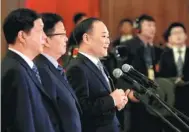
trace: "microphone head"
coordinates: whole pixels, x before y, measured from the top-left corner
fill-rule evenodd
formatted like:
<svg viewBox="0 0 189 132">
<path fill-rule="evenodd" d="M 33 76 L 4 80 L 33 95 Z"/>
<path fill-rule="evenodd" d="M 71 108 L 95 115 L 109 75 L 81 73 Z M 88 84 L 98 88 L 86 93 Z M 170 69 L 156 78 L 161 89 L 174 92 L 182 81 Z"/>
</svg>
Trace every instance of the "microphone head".
<svg viewBox="0 0 189 132">
<path fill-rule="evenodd" d="M 122 68 L 123 72 L 127 72 L 126 73 L 130 71 L 132 67 L 132 66 L 128 64 L 124 64 L 123 66 L 122 64 Z"/>
<path fill-rule="evenodd" d="M 122 69 L 117 68 L 113 70 L 113 76 L 117 79 L 121 77 L 123 73 L 121 70 Z"/>
</svg>

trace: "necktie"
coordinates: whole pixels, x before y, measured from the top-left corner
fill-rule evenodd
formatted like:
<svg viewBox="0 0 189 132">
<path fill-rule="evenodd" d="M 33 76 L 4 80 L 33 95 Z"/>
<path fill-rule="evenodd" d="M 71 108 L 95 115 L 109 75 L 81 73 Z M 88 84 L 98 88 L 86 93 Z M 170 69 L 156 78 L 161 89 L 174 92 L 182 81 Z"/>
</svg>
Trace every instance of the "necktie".
<svg viewBox="0 0 189 132">
<path fill-rule="evenodd" d="M 99 60 L 97 64 L 99 70 L 100 70 L 102 74 L 107 82 L 109 87 L 110 92 L 111 90 L 111 86 L 108 78 L 106 74 L 105 73 L 104 68 L 101 62 Z"/>
<path fill-rule="evenodd" d="M 177 62 L 177 73 L 178 77 L 181 77 L 183 73 L 182 74 L 183 70 L 182 72 L 183 68 L 183 64 L 182 55 L 181 57 L 182 52 L 181 49 L 178 49 L 178 52 L 179 56 Z"/>
<path fill-rule="evenodd" d="M 144 58 L 147 68 L 150 68 L 152 65 L 152 61 L 151 48 L 149 44 L 147 44 L 144 48 Z"/>
<path fill-rule="evenodd" d="M 67 78 L 64 72 L 64 68 L 62 66 L 58 65 L 57 69 L 60 73 L 62 77 L 63 76 L 66 81 L 67 81 Z"/>
<path fill-rule="evenodd" d="M 32 69 L 36 76 L 39 82 L 41 83 L 41 79 L 39 73 L 39 72 L 35 64 L 34 64 L 32 68 Z"/>
</svg>

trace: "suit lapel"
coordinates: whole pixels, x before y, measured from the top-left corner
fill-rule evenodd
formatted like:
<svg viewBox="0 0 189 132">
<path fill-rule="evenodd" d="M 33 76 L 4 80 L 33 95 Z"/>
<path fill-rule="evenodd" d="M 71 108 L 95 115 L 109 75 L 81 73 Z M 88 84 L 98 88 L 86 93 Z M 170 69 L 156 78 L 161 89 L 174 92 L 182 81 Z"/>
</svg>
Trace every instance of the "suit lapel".
<svg viewBox="0 0 189 132">
<path fill-rule="evenodd" d="M 184 62 L 184 66 L 185 68 L 188 61 L 189 63 L 189 48 L 186 48 L 185 58 Z M 183 67 L 183 69 L 184 69 L 184 68 Z"/>
<path fill-rule="evenodd" d="M 82 61 L 83 59 L 83 61 L 86 65 L 86 66 L 90 68 L 88 69 L 92 69 L 91 70 L 95 75 L 96 73 L 96 75 L 100 81 L 101 81 L 105 88 L 109 93 L 111 92 L 107 83 L 107 82 L 104 77 L 100 71 L 95 65 L 95 64 L 92 63 L 94 62 L 90 62 L 92 61 L 88 59 L 88 58 L 81 54 L 78 54 L 78 59 L 79 57 Z"/>
<path fill-rule="evenodd" d="M 67 81 L 62 77 L 64 76 L 61 76 L 61 75 L 51 62 L 46 58 L 42 55 L 39 56 L 41 62 L 45 63 L 49 68 L 49 69 L 57 78 L 62 84 L 63 82 L 63 86 L 64 84 L 65 86 L 68 90 L 68 92 L 69 90 L 71 94 L 75 100 L 78 105 L 79 103 L 75 94 L 71 87 L 68 83 L 69 82 L 65 82 Z M 80 108 L 80 105 L 79 106 Z"/>
<path fill-rule="evenodd" d="M 104 70 L 109 80 L 111 87 L 112 91 L 116 90 L 115 89 L 115 87 L 113 81 L 113 80 L 110 76 L 106 68 L 104 66 Z"/>
<path fill-rule="evenodd" d="M 170 54 L 169 55 L 171 56 L 167 57 L 170 59 L 170 63 L 171 61 L 173 65 L 172 65 L 174 69 L 174 71 L 177 75 L 177 70 L 176 61 L 174 56 L 173 49 L 170 49 Z"/>
<path fill-rule="evenodd" d="M 9 55 L 17 60 L 26 70 L 29 76 L 30 76 L 34 83 L 37 87 L 41 93 L 47 97 L 52 100 L 50 96 L 46 93 L 39 81 L 38 82 L 37 78 L 32 70 L 29 66 L 20 56 L 15 53 L 11 51 L 8 51 L 8 55 Z"/>
</svg>

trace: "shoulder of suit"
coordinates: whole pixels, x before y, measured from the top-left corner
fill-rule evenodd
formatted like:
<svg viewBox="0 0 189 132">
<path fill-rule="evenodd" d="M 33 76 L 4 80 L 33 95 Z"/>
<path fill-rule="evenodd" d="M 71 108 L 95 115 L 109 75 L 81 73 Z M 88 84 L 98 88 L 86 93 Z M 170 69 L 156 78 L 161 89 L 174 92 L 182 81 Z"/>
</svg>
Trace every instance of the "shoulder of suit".
<svg viewBox="0 0 189 132">
<path fill-rule="evenodd" d="M 165 48 L 162 53 L 161 56 L 165 56 L 170 54 L 172 54 L 170 53 L 174 51 L 170 48 Z"/>
<path fill-rule="evenodd" d="M 137 45 L 143 42 L 141 41 L 137 36 L 125 42 L 125 44 L 129 46 Z"/>
<path fill-rule="evenodd" d="M 68 70 L 74 67 L 80 67 L 81 66 L 82 67 L 84 65 L 83 60 L 79 57 L 75 57 L 77 58 L 73 58 L 68 65 L 66 69 Z"/>
</svg>

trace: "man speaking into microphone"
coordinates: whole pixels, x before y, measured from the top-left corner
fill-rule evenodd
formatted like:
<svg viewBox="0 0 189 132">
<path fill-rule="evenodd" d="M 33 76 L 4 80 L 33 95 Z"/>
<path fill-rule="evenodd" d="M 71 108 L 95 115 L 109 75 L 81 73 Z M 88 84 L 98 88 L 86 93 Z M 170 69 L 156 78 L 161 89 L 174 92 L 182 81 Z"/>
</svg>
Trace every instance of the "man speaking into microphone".
<svg viewBox="0 0 189 132">
<path fill-rule="evenodd" d="M 81 117 L 82 121 L 83 132 L 119 132 L 120 130 L 119 126 L 119 122 L 116 116 L 116 109 L 120 110 L 124 108 L 128 101 L 127 95 L 128 95 L 130 90 L 124 91 L 120 89 L 115 89 L 107 72 L 100 61 L 100 58 L 106 56 L 107 52 L 110 42 L 109 37 L 109 33 L 104 23 L 100 20 L 96 18 L 90 18 L 83 21 L 77 25 L 72 34 L 75 41 L 79 46 L 79 53 L 77 58 L 73 59 L 69 65 L 67 71 L 68 80 L 74 89 L 81 105 L 83 112 L 83 116 Z"/>
</svg>

